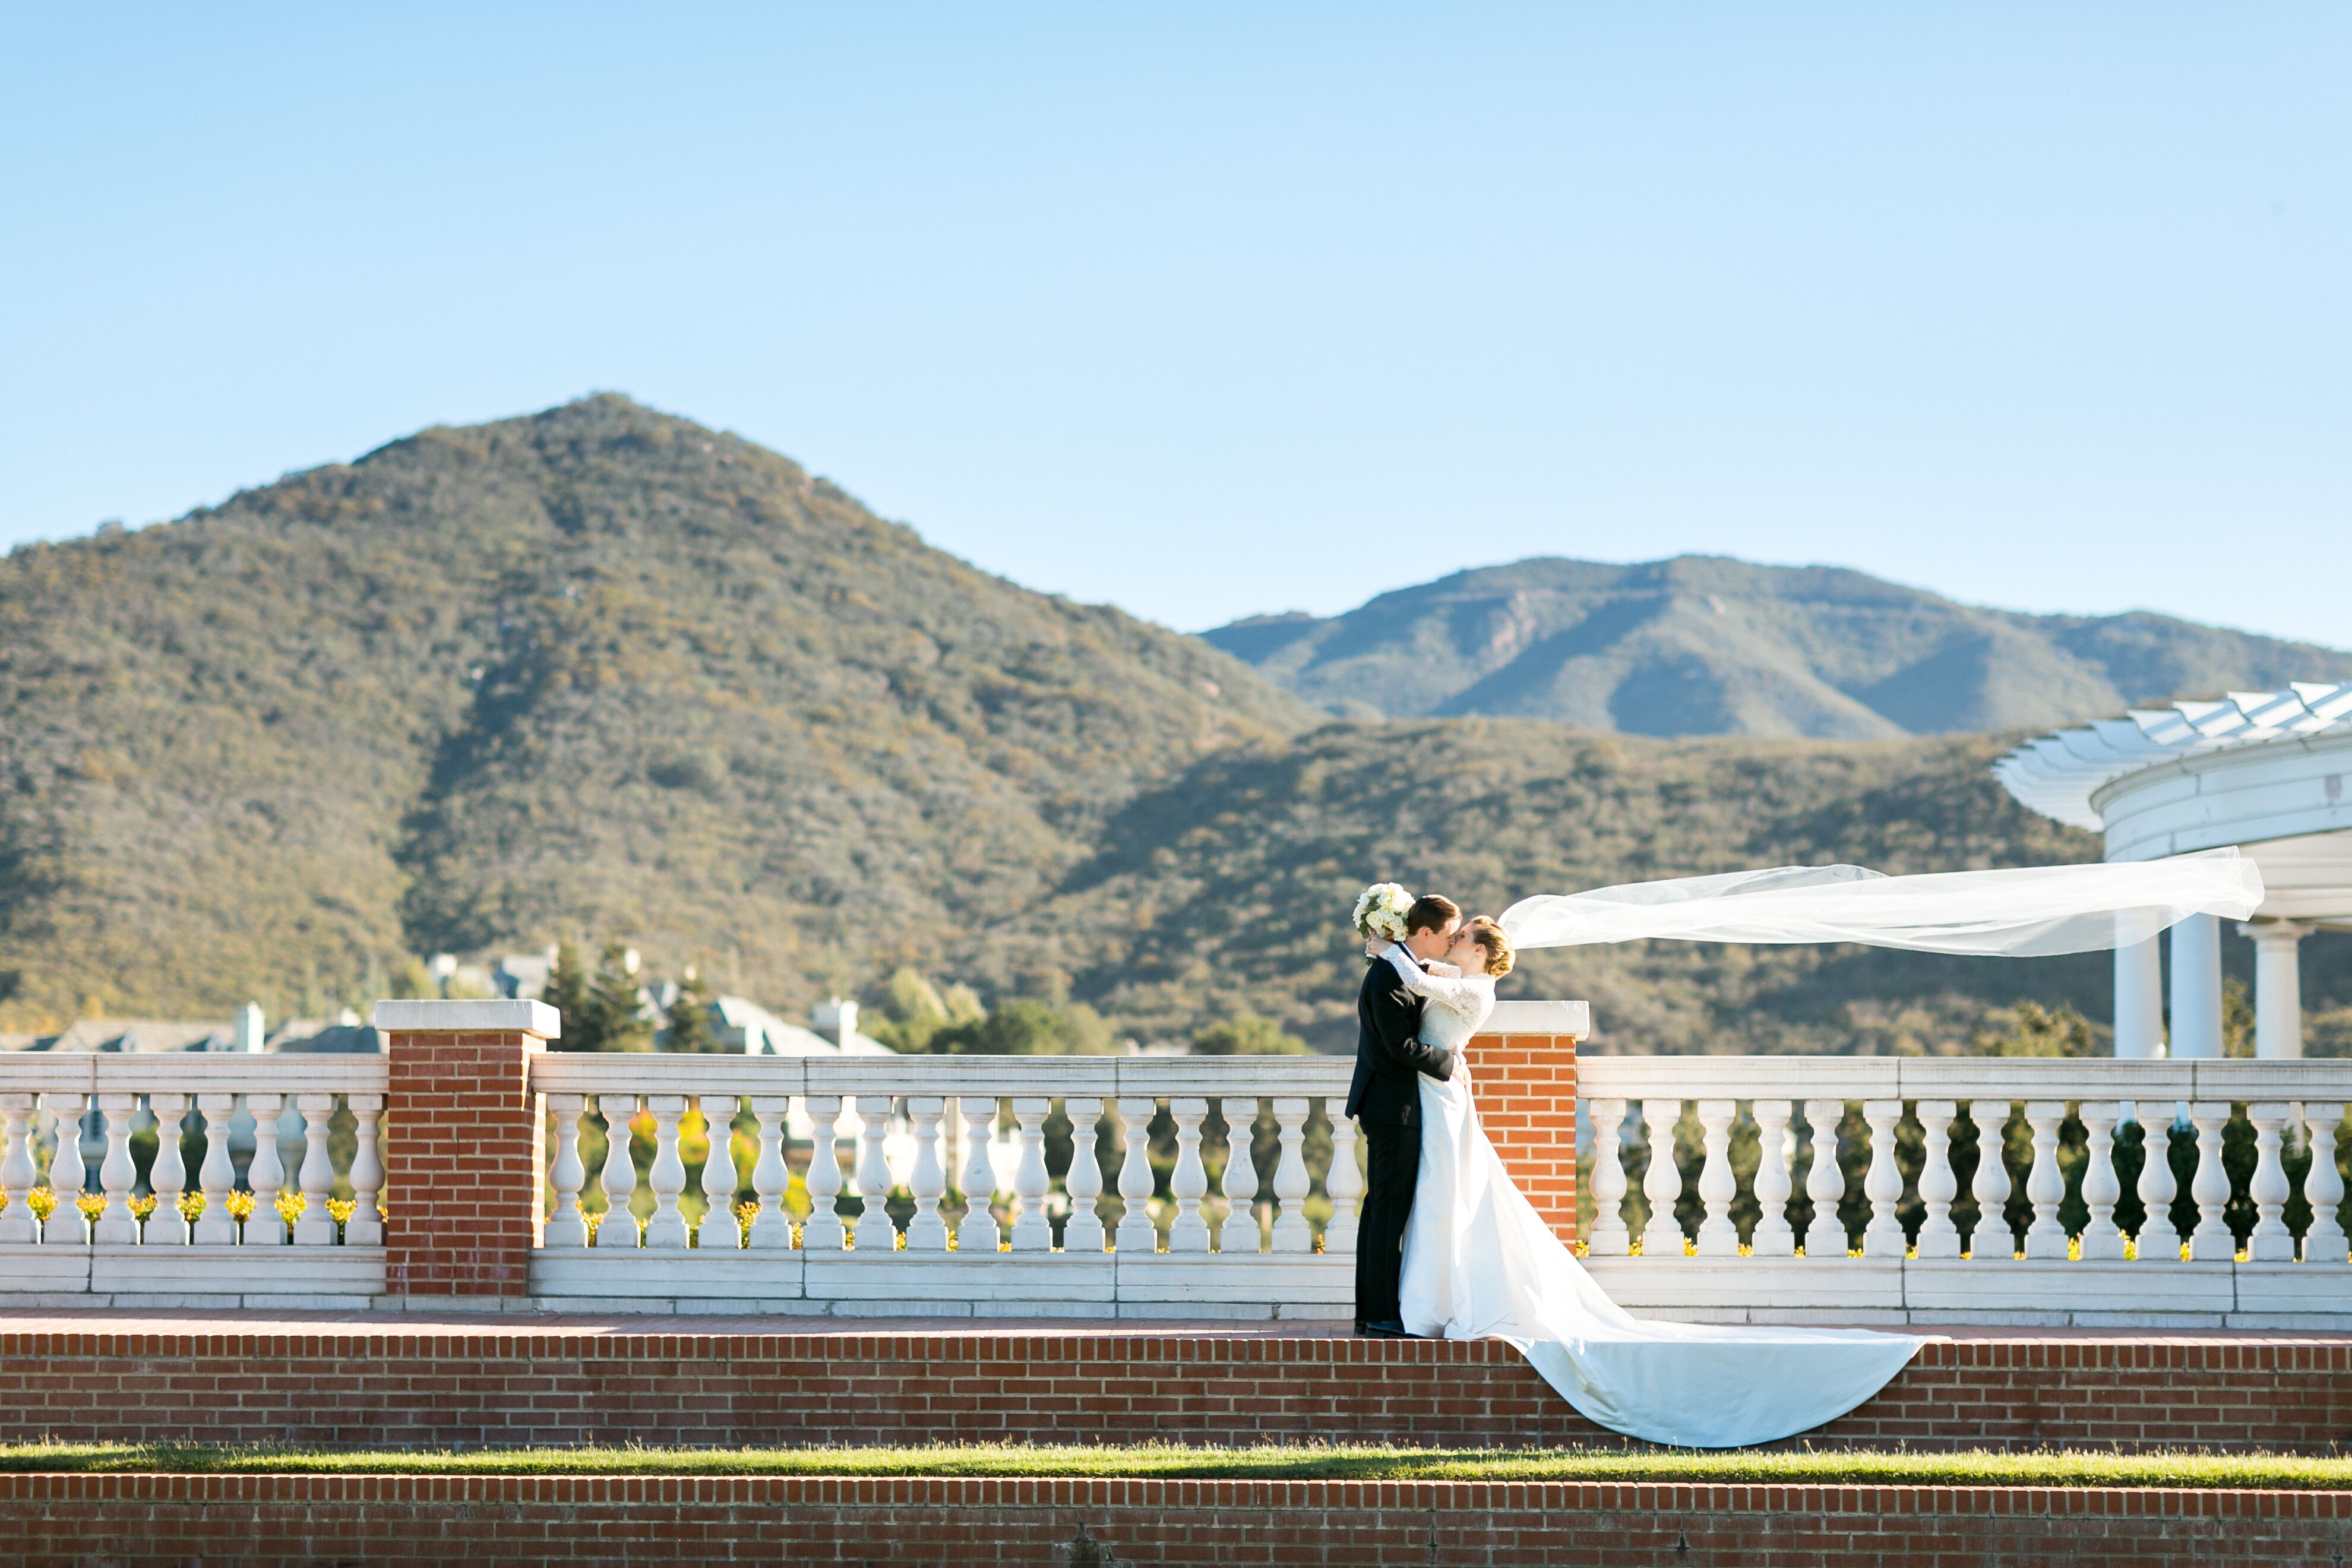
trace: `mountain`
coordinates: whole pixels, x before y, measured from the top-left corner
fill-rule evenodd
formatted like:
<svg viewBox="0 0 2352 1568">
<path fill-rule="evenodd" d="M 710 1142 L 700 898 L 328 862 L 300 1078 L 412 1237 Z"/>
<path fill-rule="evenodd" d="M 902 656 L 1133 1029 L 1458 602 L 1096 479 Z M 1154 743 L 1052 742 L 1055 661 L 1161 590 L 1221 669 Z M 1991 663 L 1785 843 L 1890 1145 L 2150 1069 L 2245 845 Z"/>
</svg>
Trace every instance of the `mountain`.
<svg viewBox="0 0 2352 1568">
<path fill-rule="evenodd" d="M 1281 738 L 1314 718 L 1307 708 L 1197 639 L 990 577 L 873 515 L 837 487 L 754 445 L 605 395 L 523 419 L 421 432 L 356 460 L 302 472 L 163 526 L 14 551 L 0 576 L 0 1027 L 50 1025 L 80 1012 L 211 1016 L 257 994 L 275 1014 L 369 994 L 400 955 L 541 941 L 567 929 L 632 935 L 656 961 L 697 961 L 725 986 L 794 1005 L 1030 904 L 1094 851 L 1097 825 L 1141 788 L 1233 743 Z"/>
<path fill-rule="evenodd" d="M 1626 566 L 1545 557 L 1463 573 L 1385 595 L 1335 618 L 1296 614 L 1243 619 L 1203 637 L 1328 712 L 1366 717 L 1508 716 L 1558 720 L 1591 730 L 1661 736 L 1717 734 L 1862 739 L 2050 727 L 2170 698 L 2352 678 L 2352 654 L 2139 613 L 2097 617 L 2027 615 L 1973 607 L 1845 569 L 1766 567 L 1727 558 L 1688 556 Z"/>
</svg>

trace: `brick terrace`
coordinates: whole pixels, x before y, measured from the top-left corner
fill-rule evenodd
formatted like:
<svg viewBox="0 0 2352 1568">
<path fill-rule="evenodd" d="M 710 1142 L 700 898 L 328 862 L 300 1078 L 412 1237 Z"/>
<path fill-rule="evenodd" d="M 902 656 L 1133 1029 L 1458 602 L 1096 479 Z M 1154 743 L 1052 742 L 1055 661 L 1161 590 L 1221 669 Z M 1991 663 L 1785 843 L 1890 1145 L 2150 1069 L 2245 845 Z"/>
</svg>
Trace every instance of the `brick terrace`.
<svg viewBox="0 0 2352 1568">
<path fill-rule="evenodd" d="M 0 1475 L 0 1511 L 10 1521 L 13 1562 L 41 1565 L 360 1562 L 394 1565 L 764 1563 L 919 1565 L 950 1563 L 1290 1565 L 1521 1564 L 1557 1568 L 1652 1563 L 1748 1568 L 1990 1568 L 1994 1565 L 2197 1563 L 2210 1568 L 2334 1568 L 2352 1543 L 2352 1492 L 1649 1485 L 1602 1483 L 1069 1480 L 946 1479 L 63 1475 Z"/>
<path fill-rule="evenodd" d="M 268 1442 L 405 1447 L 641 1442 L 690 1445 L 908 1443 L 999 1440 L 1117 1444 L 1162 1438 L 1216 1444 L 1312 1438 L 1470 1446 L 1616 1442 L 1580 1417 L 1505 1343 L 1362 1341 L 1294 1325 L 841 1324 L 839 1321 L 289 1314 L 278 1319 L 83 1312 L 0 1317 L 0 1438 Z M 2124 1335 L 2013 1331 L 1964 1331 L 1931 1346 L 1885 1390 L 1851 1415 L 1796 1440 L 1809 1445 L 2030 1447 L 2049 1445 L 2317 1450 L 2352 1442 L 2352 1335 L 2238 1332 Z"/>
</svg>

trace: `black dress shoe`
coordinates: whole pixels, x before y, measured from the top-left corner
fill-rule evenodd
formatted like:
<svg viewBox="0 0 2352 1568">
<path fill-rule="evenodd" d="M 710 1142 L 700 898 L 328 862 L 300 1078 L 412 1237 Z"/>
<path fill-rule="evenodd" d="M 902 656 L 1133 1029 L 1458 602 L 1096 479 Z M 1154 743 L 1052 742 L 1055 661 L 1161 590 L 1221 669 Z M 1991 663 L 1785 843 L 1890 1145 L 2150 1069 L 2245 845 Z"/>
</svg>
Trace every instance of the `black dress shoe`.
<svg viewBox="0 0 2352 1568">
<path fill-rule="evenodd" d="M 1401 1339 L 1408 1339 L 1419 1337 L 1411 1333 L 1398 1319 L 1357 1322 L 1355 1332 L 1360 1336 Z"/>
</svg>

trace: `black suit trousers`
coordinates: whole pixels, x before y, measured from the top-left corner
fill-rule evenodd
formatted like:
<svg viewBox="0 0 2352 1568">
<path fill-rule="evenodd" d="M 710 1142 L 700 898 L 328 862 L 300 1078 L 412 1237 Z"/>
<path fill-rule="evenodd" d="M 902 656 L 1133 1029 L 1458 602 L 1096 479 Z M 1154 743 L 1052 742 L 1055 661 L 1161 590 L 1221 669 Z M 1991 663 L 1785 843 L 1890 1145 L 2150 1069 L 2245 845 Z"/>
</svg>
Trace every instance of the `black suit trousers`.
<svg viewBox="0 0 2352 1568">
<path fill-rule="evenodd" d="M 1420 1126 L 1382 1121 L 1361 1126 L 1368 1154 L 1367 1189 L 1359 1230 L 1356 1271 L 1356 1319 L 1371 1323 L 1400 1318 L 1399 1290 L 1402 1243 L 1417 1183 L 1421 1142 Z"/>
</svg>

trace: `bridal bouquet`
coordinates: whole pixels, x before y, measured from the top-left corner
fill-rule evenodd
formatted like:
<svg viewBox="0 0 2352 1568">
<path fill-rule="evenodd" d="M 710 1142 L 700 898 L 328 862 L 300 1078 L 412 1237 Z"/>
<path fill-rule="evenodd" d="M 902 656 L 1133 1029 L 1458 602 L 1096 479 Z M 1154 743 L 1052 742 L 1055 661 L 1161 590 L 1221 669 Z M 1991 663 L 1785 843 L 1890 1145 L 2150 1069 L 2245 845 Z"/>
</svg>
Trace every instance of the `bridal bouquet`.
<svg viewBox="0 0 2352 1568">
<path fill-rule="evenodd" d="M 1383 882 L 1368 887 L 1356 902 L 1352 919 L 1355 929 L 1369 941 L 1394 942 L 1402 940 L 1405 934 L 1405 919 L 1414 898 L 1398 883 Z"/>
</svg>

